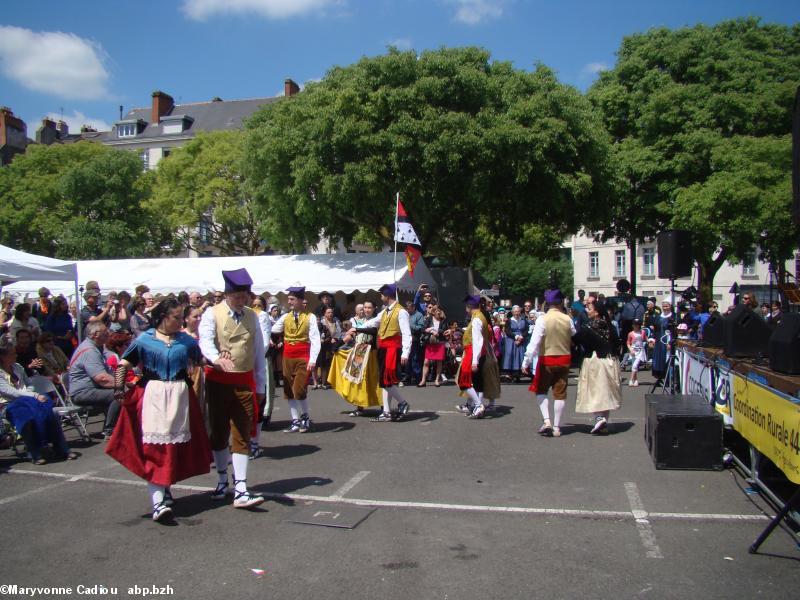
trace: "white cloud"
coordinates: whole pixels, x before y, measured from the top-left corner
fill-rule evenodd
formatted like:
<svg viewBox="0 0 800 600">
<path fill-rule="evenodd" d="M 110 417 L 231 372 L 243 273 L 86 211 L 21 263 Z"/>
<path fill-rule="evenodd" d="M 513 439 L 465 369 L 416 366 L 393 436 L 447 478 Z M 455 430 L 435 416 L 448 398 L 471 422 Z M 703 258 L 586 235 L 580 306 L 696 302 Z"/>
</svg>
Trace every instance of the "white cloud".
<svg viewBox="0 0 800 600">
<path fill-rule="evenodd" d="M 183 0 L 183 10 L 188 17 L 195 20 L 203 21 L 216 14 L 232 14 L 236 15 L 255 14 L 270 19 L 282 19 L 306 15 L 323 9 L 329 6 L 342 4 L 344 0 Z"/>
<path fill-rule="evenodd" d="M 98 44 L 69 33 L 57 32 L 35 32 L 28 29 L 10 26 L 0 26 L 0 69 L 5 76 L 32 90 L 66 98 L 99 99 L 108 97 L 107 83 L 110 76 L 103 64 L 105 54 Z"/>
<path fill-rule="evenodd" d="M 490 19 L 499 18 L 503 13 L 503 8 L 501 0 L 446 0 L 448 4 L 453 4 L 456 8 L 455 20 L 468 25 L 476 25 Z"/>
<path fill-rule="evenodd" d="M 48 113 L 46 116 L 55 122 L 62 120 L 66 122 L 69 127 L 69 131 L 73 134 L 80 133 L 80 129 L 83 125 L 87 125 L 99 131 L 111 131 L 111 124 L 101 119 L 97 119 L 88 117 L 83 113 L 74 109 L 72 114 L 64 114 L 63 116 L 57 113 Z"/>
<path fill-rule="evenodd" d="M 583 67 L 582 72 L 583 75 L 596 75 L 603 71 L 609 70 L 609 66 L 603 62 L 593 62 L 589 63 Z"/>
<path fill-rule="evenodd" d="M 402 51 L 408 50 L 412 49 L 413 45 L 412 41 L 407 38 L 396 38 L 398 39 L 389 40 L 387 44 L 388 46 L 392 46 Z"/>
</svg>

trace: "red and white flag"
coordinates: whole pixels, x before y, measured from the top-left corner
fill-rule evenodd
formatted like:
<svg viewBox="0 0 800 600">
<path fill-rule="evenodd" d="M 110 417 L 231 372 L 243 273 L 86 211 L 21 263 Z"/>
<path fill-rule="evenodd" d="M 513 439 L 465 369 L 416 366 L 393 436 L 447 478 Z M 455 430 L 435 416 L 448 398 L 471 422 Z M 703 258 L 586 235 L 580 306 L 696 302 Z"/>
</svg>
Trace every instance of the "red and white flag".
<svg viewBox="0 0 800 600">
<path fill-rule="evenodd" d="M 408 216 L 402 203 L 398 196 L 397 207 L 396 229 L 394 238 L 396 242 L 405 244 L 405 253 L 409 274 L 413 277 L 415 267 L 421 256 L 421 243 L 413 227 L 409 221 Z"/>
</svg>

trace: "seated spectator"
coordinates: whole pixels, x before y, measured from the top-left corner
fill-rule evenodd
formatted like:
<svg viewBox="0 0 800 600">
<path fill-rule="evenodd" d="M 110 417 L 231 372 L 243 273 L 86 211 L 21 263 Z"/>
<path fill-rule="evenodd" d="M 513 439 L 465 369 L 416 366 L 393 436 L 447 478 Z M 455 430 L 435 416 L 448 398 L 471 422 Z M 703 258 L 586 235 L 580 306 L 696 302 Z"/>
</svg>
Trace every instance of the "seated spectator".
<svg viewBox="0 0 800 600">
<path fill-rule="evenodd" d="M 4 296 L 0 302 L 0 328 L 12 320 L 13 316 L 13 299 L 9 296 Z"/>
<path fill-rule="evenodd" d="M 36 345 L 36 355 L 43 363 L 39 373 L 51 378 L 56 382 L 61 382 L 61 375 L 67 371 L 69 364 L 69 360 L 65 354 L 55 345 L 53 333 L 48 332 L 43 332 Z"/>
<path fill-rule="evenodd" d="M 105 324 L 100 321 L 91 321 L 86 327 L 84 340 L 76 349 L 69 367 L 68 387 L 71 398 L 76 405 L 94 407 L 102 410 L 105 414 L 105 420 L 103 433 L 107 440 L 113 431 L 120 411 L 120 404 L 114 400 L 114 378 L 106 364 L 103 349 L 108 339 L 109 331 Z"/>
<path fill-rule="evenodd" d="M 28 377 L 36 374 L 43 366 L 42 361 L 37 358 L 34 344 L 30 332 L 24 328 L 16 331 L 15 350 L 17 355 L 16 362 L 20 363 L 24 368 Z"/>
<path fill-rule="evenodd" d="M 150 318 L 150 313 L 156 305 L 155 296 L 149 291 L 142 294 L 142 297 L 145 302 L 144 312 L 143 310 L 144 315 Z"/>
<path fill-rule="evenodd" d="M 39 323 L 31 314 L 31 306 L 24 302 L 17 305 L 14 311 L 14 317 L 8 325 L 8 332 L 10 340 L 15 340 L 17 332 L 21 330 L 27 330 L 31 335 L 34 342 L 41 332 Z"/>
<path fill-rule="evenodd" d="M 55 456 L 68 460 L 75 460 L 79 456 L 70 450 L 65 440 L 59 417 L 53 412 L 54 402 L 48 396 L 36 394 L 22 366 L 16 363 L 16 348 L 3 340 L 0 344 L 0 404 L 6 405 L 6 415 L 24 440 L 26 448 L 33 463 L 37 465 L 45 464 L 46 460 L 42 456 L 42 450 L 48 443 L 52 444 Z"/>
<path fill-rule="evenodd" d="M 68 312 L 66 299 L 61 295 L 53 299 L 50 313 L 42 328 L 44 332 L 52 334 L 56 346 L 69 358 L 72 354 L 77 343 L 77 338 L 75 333 L 73 321 Z"/>
</svg>

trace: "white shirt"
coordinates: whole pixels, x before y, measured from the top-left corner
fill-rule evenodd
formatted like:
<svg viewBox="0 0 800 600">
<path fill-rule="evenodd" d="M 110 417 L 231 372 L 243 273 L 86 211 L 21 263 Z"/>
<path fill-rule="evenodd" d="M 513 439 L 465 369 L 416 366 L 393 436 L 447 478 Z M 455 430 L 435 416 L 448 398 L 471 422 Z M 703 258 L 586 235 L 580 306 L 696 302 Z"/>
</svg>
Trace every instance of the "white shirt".
<svg viewBox="0 0 800 600">
<path fill-rule="evenodd" d="M 472 366 L 477 368 L 483 346 L 482 325 L 482 321 L 478 318 L 473 318 L 471 321 L 472 335 Z"/>
<path fill-rule="evenodd" d="M 525 355 L 522 366 L 523 369 L 529 369 L 533 359 L 538 356 L 538 355 L 542 340 L 546 333 L 545 320 L 542 315 L 536 319 L 532 336 L 526 349 Z M 570 320 L 570 329 L 572 337 L 577 333 L 573 322 Z"/>
<path fill-rule="evenodd" d="M 310 345 L 310 349 L 309 364 L 316 364 L 317 359 L 321 348 L 321 342 L 318 323 L 316 316 L 312 313 L 307 313 L 309 321 L 309 329 L 308 333 Z M 278 334 L 283 333 L 285 320 L 293 315 L 291 311 L 280 316 L 272 327 L 272 333 Z"/>
<path fill-rule="evenodd" d="M 216 330 L 216 323 L 213 309 L 209 309 L 203 312 L 198 331 L 200 348 L 206 359 L 213 363 L 219 358 L 219 351 L 215 344 Z M 260 328 L 254 334 L 254 351 L 255 355 L 254 366 L 254 376 L 257 393 L 264 393 L 266 388 L 265 367 L 266 369 L 264 336 L 265 328 L 261 318 L 257 319 Z M 235 312 L 228 307 L 230 316 Z"/>
<path fill-rule="evenodd" d="M 410 355 L 410 351 L 412 343 L 412 337 L 410 327 L 410 318 L 408 312 L 401 307 L 398 314 L 398 320 L 402 338 L 402 348 L 401 359 L 407 359 Z M 391 311 L 396 303 L 396 301 L 387 306 L 374 317 L 366 321 L 362 327 L 368 328 L 375 327 L 379 327 L 383 314 Z"/>
</svg>

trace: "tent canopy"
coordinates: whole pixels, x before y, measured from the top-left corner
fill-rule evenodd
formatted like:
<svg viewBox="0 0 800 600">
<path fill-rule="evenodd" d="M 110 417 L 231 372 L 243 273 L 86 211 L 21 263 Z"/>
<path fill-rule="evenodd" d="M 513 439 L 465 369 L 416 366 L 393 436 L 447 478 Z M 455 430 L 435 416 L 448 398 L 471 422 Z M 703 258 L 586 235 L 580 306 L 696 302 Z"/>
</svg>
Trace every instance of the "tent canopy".
<svg viewBox="0 0 800 600">
<path fill-rule="evenodd" d="M 38 290 L 41 282 L 58 281 L 74 283 L 66 288 L 71 291 L 77 278 L 77 270 L 76 263 L 64 261 L 22 252 L 5 246 L 0 245 L 0 285 L 4 286 L 10 283 L 21 281 L 36 281 L 38 286 L 34 289 Z"/>
<path fill-rule="evenodd" d="M 83 261 L 77 263 L 78 280 L 82 285 L 91 280 L 98 281 L 103 291 L 133 290 L 137 285 L 144 284 L 155 292 L 166 293 L 184 291 L 198 291 L 203 293 L 224 288 L 221 271 L 246 267 L 254 282 L 253 291 L 257 293 L 269 292 L 275 295 L 294 285 L 304 285 L 309 292 L 318 293 L 324 291 L 350 293 L 357 291 L 377 290 L 384 284 L 394 281 L 394 254 L 390 252 L 377 253 L 225 257 L 138 259 Z M 400 290 L 414 291 L 422 281 L 433 285 L 434 281 L 423 259 L 417 263 L 413 278 L 408 272 L 405 259 L 401 254 L 397 259 L 397 279 Z M 8 286 L 7 291 L 22 296 L 35 295 L 41 282 L 29 281 Z M 62 286 L 48 286 L 54 294 L 63 293 L 66 297 L 74 294 L 74 288 L 66 283 Z"/>
</svg>

